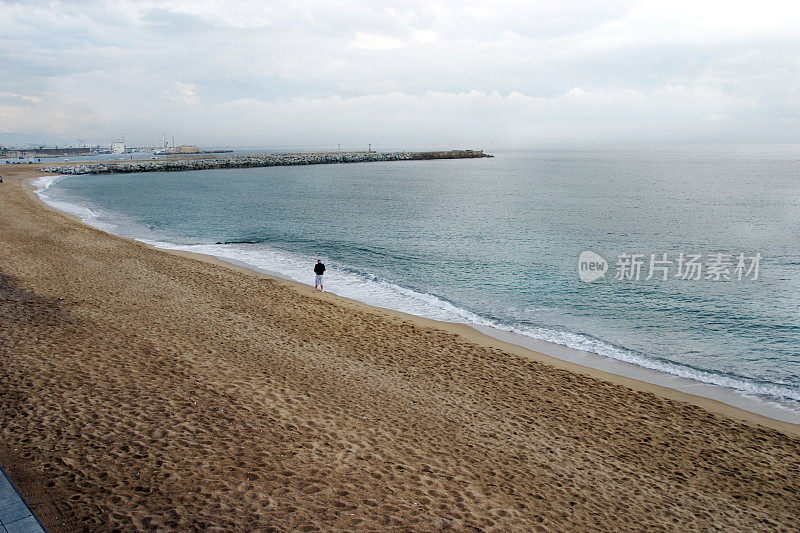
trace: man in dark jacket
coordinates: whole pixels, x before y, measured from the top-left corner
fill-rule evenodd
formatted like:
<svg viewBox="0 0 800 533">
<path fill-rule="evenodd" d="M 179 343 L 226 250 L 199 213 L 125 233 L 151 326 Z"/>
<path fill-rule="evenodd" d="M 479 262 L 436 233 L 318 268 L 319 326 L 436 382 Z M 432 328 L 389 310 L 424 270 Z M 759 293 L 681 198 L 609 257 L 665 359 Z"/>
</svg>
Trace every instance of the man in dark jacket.
<svg viewBox="0 0 800 533">
<path fill-rule="evenodd" d="M 314 266 L 314 271 L 316 275 L 315 278 L 315 290 L 318 286 L 322 292 L 323 290 L 323 275 L 326 268 L 324 264 L 319 260 Z"/>
</svg>

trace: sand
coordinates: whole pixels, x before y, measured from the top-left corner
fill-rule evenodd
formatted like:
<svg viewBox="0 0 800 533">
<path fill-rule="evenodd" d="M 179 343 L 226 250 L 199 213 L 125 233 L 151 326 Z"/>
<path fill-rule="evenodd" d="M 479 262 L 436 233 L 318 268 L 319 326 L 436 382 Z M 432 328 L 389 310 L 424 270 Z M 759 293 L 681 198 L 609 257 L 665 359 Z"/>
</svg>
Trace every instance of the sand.
<svg viewBox="0 0 800 533">
<path fill-rule="evenodd" d="M 0 168 L 0 350 L 0 459 L 51 531 L 132 529 L 313 530 L 323 529 L 468 530 L 797 530 L 800 526 L 800 439 L 796 428 L 628 380 L 569 367 L 478 334 L 463 326 L 450 326 L 374 308 L 210 260 L 166 252 L 97 230 L 42 205 L 25 189 L 22 179 L 39 175 L 34 166 Z"/>
</svg>

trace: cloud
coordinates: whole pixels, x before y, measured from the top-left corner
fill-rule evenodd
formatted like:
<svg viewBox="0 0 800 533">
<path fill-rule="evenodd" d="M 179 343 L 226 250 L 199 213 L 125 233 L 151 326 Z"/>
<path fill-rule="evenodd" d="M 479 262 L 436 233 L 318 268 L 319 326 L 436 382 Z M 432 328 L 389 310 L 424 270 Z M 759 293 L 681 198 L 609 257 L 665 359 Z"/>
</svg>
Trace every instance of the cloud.
<svg viewBox="0 0 800 533">
<path fill-rule="evenodd" d="M 175 102 L 180 102 L 188 104 L 194 104 L 198 102 L 198 97 L 196 93 L 197 87 L 195 83 L 183 83 L 179 81 L 176 81 L 172 83 L 171 87 L 163 91 L 163 95 L 168 99 Z"/>
<path fill-rule="evenodd" d="M 617 140 L 797 140 L 799 92 L 800 9 L 792 3 L 771 1 L 751 3 L 627 0 L 545 3 L 511 0 L 494 3 L 409 0 L 403 3 L 353 0 L 279 3 L 144 0 L 140 1 L 62 3 L 3 3 L 0 30 L 0 114 L 3 129 L 106 140 L 157 137 L 165 130 L 185 136 L 185 142 L 231 144 L 325 142 L 334 137 L 403 144 L 422 139 L 485 142 L 531 142 L 612 136 Z"/>
<path fill-rule="evenodd" d="M 354 39 L 349 43 L 348 47 L 366 50 L 375 50 L 380 51 L 393 50 L 404 47 L 406 43 L 402 40 L 383 35 L 361 32 L 356 32 Z"/>
<path fill-rule="evenodd" d="M 628 90 L 600 91 L 574 87 L 560 95 L 541 97 L 516 92 L 508 93 L 474 91 L 453 93 L 432 91 L 417 95 L 400 92 L 344 98 L 337 95 L 320 98 L 294 98 L 276 101 L 241 99 L 218 105 L 212 111 L 217 125 L 225 124 L 224 116 L 248 116 L 247 130 L 258 130 L 260 124 L 276 129 L 290 142 L 301 143 L 305 140 L 333 145 L 337 142 L 369 142 L 390 146 L 456 141 L 482 146 L 486 143 L 564 142 L 623 141 L 634 131 L 638 140 L 678 139 L 670 132 L 691 128 L 697 140 L 714 131 L 700 125 L 710 116 L 734 115 L 751 110 L 753 103 L 704 87 L 664 86 L 645 92 Z M 236 135 L 235 127 L 230 127 L 227 135 Z M 269 135 L 266 128 L 256 135 Z M 271 142 L 280 142 L 280 137 L 274 136 Z"/>
<path fill-rule="evenodd" d="M 41 102 L 41 97 L 32 95 L 28 95 L 15 93 L 4 93 L 0 92 L 0 101 L 4 100 L 19 101 L 34 104 Z"/>
<path fill-rule="evenodd" d="M 434 44 L 437 40 L 437 35 L 435 31 L 429 30 L 412 30 L 411 34 L 413 39 L 417 42 L 425 44 Z"/>
</svg>

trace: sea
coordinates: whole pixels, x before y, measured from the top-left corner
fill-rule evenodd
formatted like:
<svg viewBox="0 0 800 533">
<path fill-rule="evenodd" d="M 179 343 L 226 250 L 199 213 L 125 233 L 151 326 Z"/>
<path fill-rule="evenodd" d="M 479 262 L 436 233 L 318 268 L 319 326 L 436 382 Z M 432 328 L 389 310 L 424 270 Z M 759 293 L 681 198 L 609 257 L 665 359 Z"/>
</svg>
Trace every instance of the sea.
<svg viewBox="0 0 800 533">
<path fill-rule="evenodd" d="M 327 266 L 325 290 L 369 304 L 438 320 L 471 324 L 483 332 L 571 361 L 712 398 L 780 420 L 800 422 L 800 145 L 659 145 L 612 147 L 547 147 L 493 151 L 494 158 L 369 163 L 105 175 L 47 176 L 34 181 L 41 199 L 101 229 L 160 247 L 204 253 L 303 283 L 314 284 L 313 264 L 320 258 Z"/>
</svg>

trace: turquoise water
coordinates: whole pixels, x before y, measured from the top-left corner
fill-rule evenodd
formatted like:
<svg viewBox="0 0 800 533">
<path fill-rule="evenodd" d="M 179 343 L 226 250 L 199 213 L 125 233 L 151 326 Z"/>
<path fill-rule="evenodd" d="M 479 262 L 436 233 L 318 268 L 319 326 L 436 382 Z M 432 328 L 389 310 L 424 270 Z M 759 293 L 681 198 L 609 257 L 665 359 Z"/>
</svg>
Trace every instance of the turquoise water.
<svg viewBox="0 0 800 533">
<path fill-rule="evenodd" d="M 433 318 L 488 325 L 704 382 L 725 386 L 798 410 L 800 405 L 800 146 L 761 145 L 755 146 L 671 147 L 607 150 L 555 149 L 497 153 L 494 159 L 425 161 L 69 177 L 41 182 L 43 198 L 103 228 L 167 247 L 177 247 L 234 259 L 313 285 L 312 265 L 318 257 L 327 264 L 326 289 L 365 302 Z M 677 260 L 680 253 L 701 255 L 704 263 L 716 253 L 732 254 L 731 280 L 680 280 L 675 264 L 664 281 L 661 274 L 645 281 L 650 254 Z M 588 284 L 578 277 L 578 257 L 585 249 L 598 253 L 610 263 L 606 277 Z M 614 279 L 618 254 L 644 254 L 642 279 Z M 761 254 L 758 272 L 737 280 L 733 270 L 739 253 L 748 258 Z"/>
</svg>

